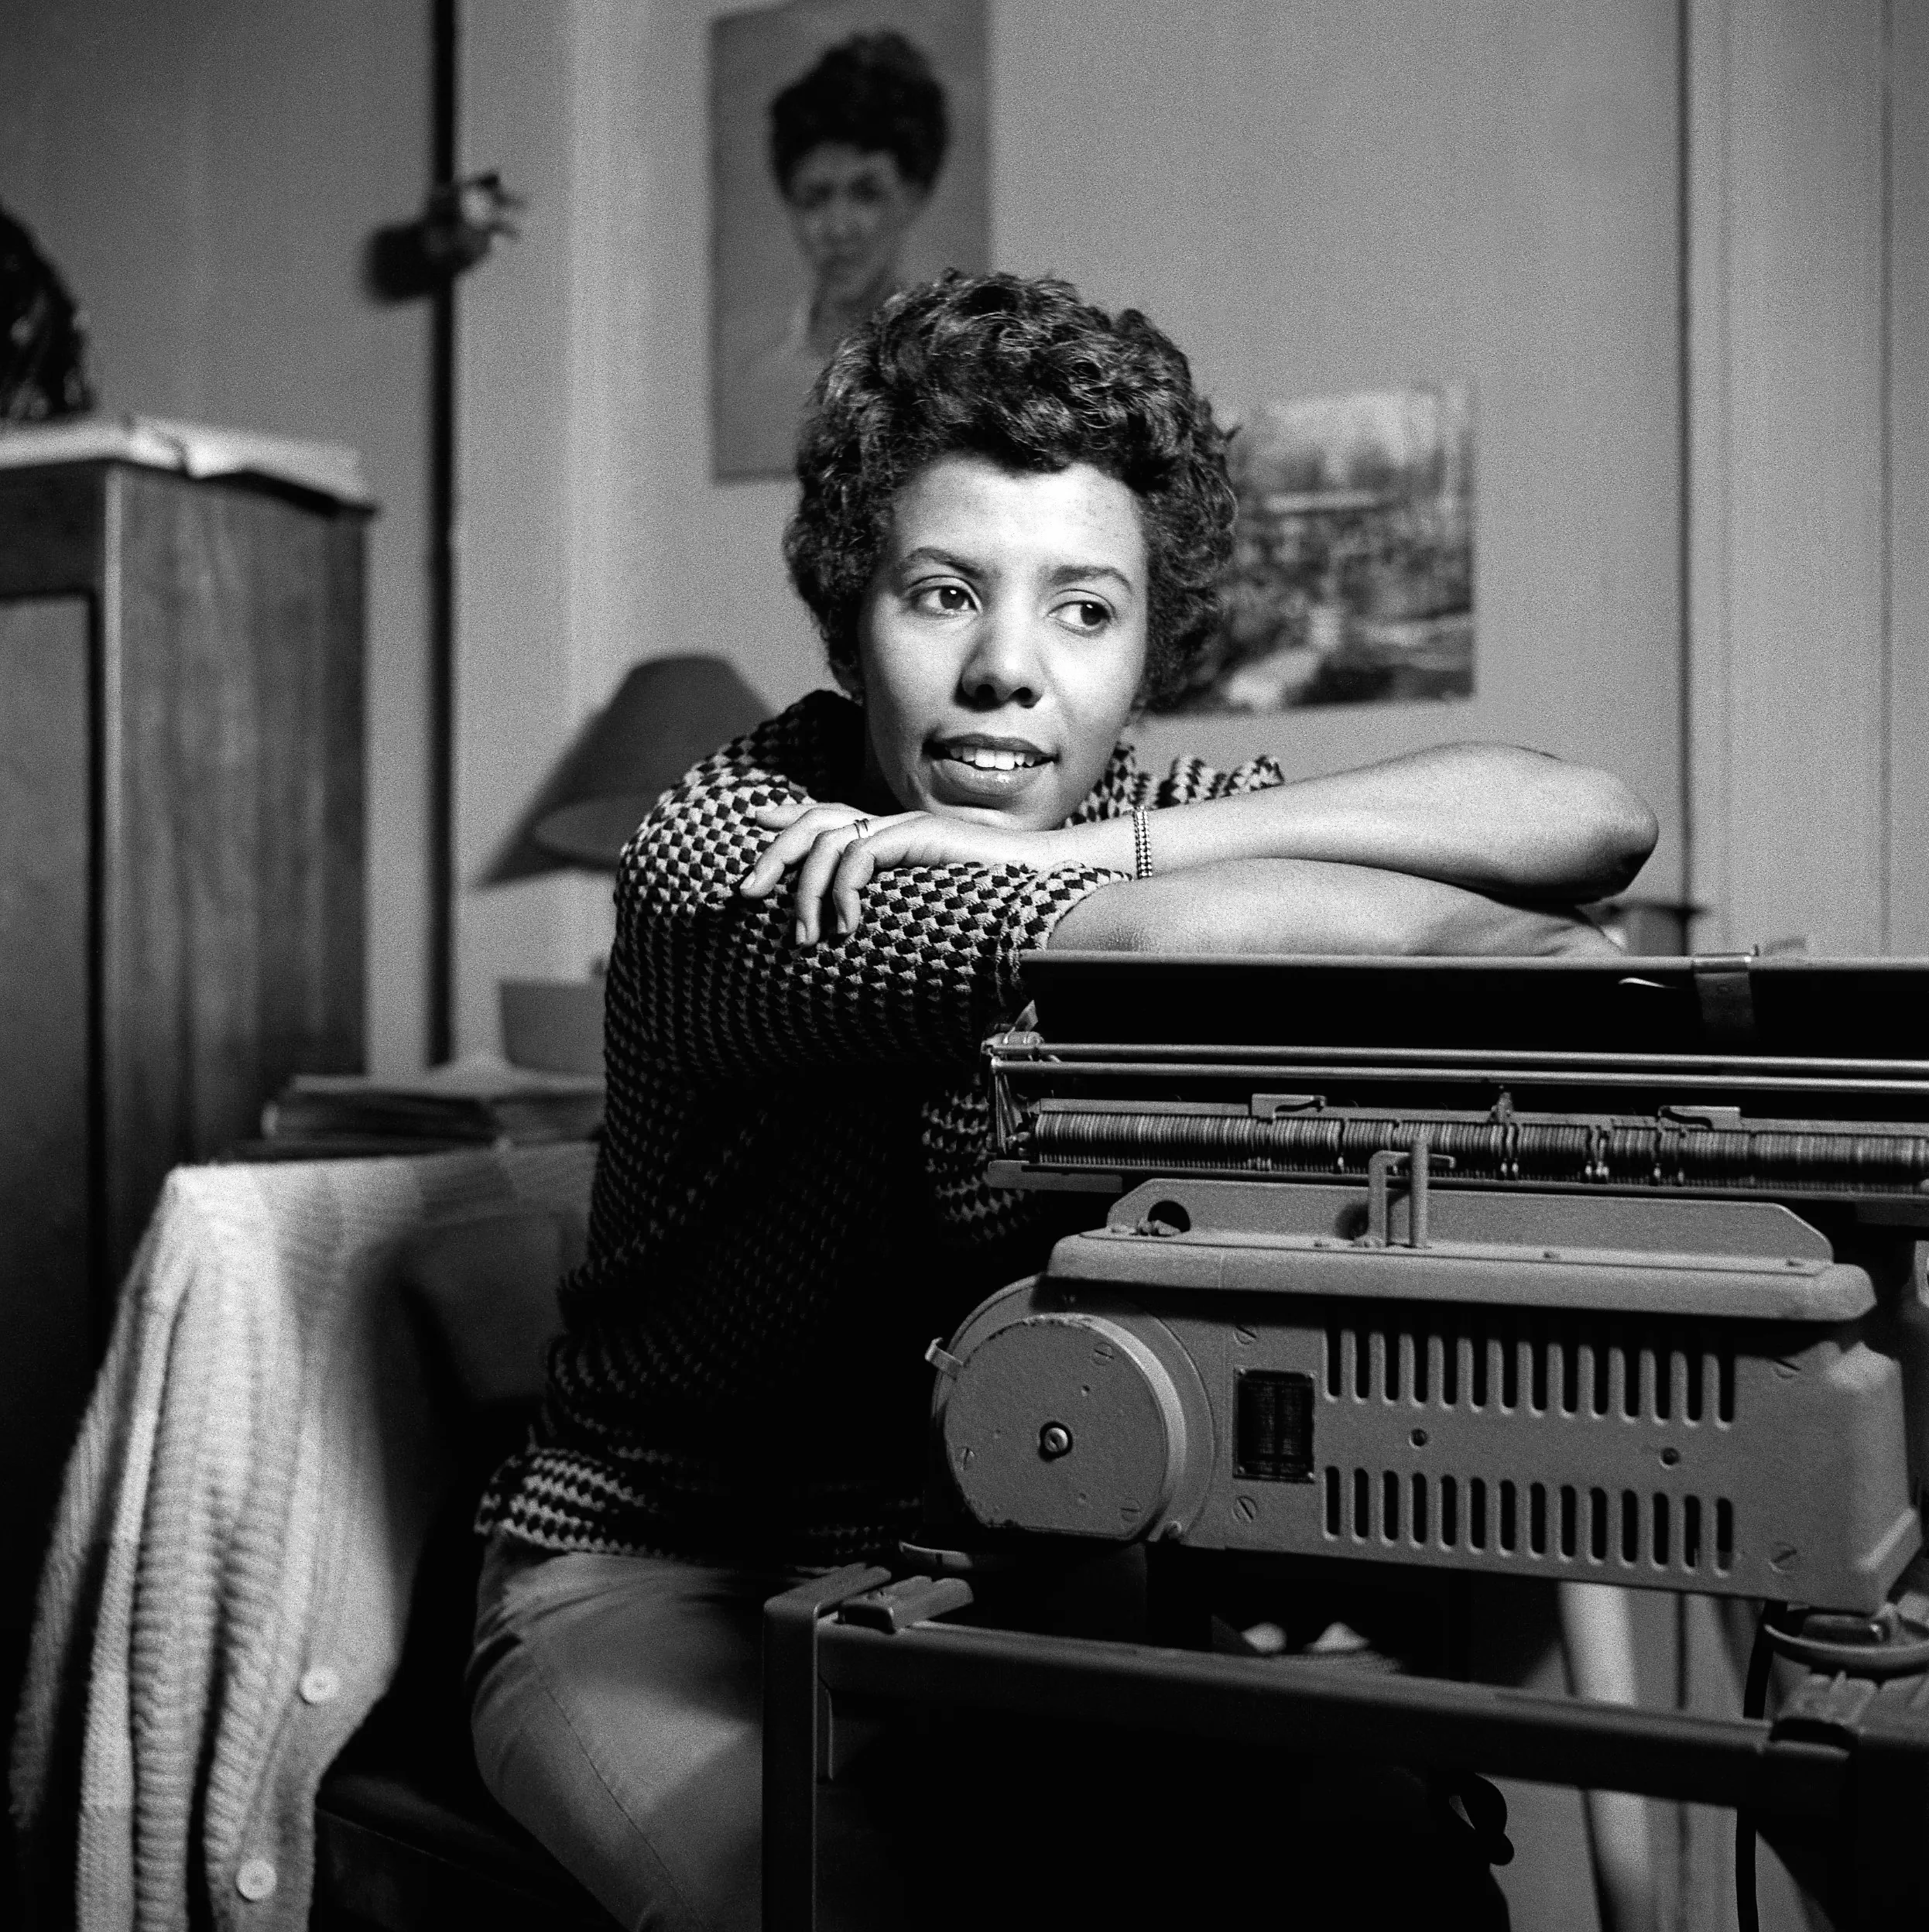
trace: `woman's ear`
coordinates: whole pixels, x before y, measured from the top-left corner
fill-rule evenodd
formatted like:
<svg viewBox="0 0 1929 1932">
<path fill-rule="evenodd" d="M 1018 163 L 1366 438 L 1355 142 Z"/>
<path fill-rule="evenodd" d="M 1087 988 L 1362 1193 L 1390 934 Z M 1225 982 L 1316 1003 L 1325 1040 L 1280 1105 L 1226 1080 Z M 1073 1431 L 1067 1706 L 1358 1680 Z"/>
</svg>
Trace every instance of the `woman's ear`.
<svg viewBox="0 0 1929 1932">
<path fill-rule="evenodd" d="M 855 661 L 845 662 L 833 658 L 830 666 L 834 678 L 838 687 L 847 696 L 861 704 L 864 697 L 864 688 L 860 666 Z"/>
</svg>

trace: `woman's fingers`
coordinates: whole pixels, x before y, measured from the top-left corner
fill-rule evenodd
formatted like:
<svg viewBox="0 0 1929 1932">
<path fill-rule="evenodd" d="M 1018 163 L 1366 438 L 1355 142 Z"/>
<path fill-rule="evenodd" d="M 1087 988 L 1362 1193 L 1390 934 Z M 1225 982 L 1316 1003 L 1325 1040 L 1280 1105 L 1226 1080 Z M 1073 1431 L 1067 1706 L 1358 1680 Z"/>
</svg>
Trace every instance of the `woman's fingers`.
<svg viewBox="0 0 1929 1932">
<path fill-rule="evenodd" d="M 792 893 L 798 943 L 809 944 L 855 931 L 862 919 L 861 893 L 877 872 L 895 865 L 962 863 L 1042 865 L 1050 862 L 1036 834 L 1013 833 L 913 811 L 872 818 L 842 803 L 800 806 L 795 801 L 778 801 L 753 810 L 752 817 L 776 834 L 740 882 L 738 892 L 752 899 L 769 896 L 793 866 L 798 869 Z"/>
<path fill-rule="evenodd" d="M 839 936 L 848 937 L 857 932 L 862 917 L 860 893 L 877 869 L 877 855 L 868 838 L 853 836 L 841 851 L 832 878 L 831 903 Z"/>
<path fill-rule="evenodd" d="M 834 923 L 826 937 L 847 937 L 856 932 L 862 921 L 862 892 L 879 871 L 906 863 L 921 863 L 920 851 L 931 822 L 930 814 L 910 813 L 883 820 L 862 819 L 857 821 L 852 836 L 841 843 L 831 875 L 827 913 Z"/>
<path fill-rule="evenodd" d="M 800 944 L 815 945 L 824 935 L 826 904 L 834 872 L 845 848 L 855 837 L 849 821 L 844 825 L 818 831 L 803 858 L 793 894 L 796 936 Z"/>
<path fill-rule="evenodd" d="M 752 815 L 759 824 L 781 828 L 737 887 L 742 896 L 754 898 L 765 896 L 774 889 L 788 868 L 803 858 L 827 827 L 850 824 L 857 815 L 851 808 L 835 805 L 802 807 L 792 802 L 780 802 L 756 809 Z"/>
</svg>

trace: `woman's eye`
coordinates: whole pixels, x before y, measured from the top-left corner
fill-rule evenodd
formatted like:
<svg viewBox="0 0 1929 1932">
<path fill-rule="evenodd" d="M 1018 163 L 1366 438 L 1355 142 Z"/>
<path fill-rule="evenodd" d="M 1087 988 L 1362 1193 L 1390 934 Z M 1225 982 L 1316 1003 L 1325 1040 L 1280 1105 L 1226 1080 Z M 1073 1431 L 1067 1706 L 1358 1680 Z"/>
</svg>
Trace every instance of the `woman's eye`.
<svg viewBox="0 0 1929 1932">
<path fill-rule="evenodd" d="M 915 608 L 932 614 L 953 615 L 968 612 L 974 607 L 971 594 L 965 587 L 954 583 L 923 586 L 914 593 L 913 601 Z"/>
<path fill-rule="evenodd" d="M 1059 607 L 1058 617 L 1070 628 L 1080 632 L 1095 632 L 1105 627 L 1111 622 L 1112 614 L 1108 606 L 1095 599 L 1076 599 Z"/>
</svg>

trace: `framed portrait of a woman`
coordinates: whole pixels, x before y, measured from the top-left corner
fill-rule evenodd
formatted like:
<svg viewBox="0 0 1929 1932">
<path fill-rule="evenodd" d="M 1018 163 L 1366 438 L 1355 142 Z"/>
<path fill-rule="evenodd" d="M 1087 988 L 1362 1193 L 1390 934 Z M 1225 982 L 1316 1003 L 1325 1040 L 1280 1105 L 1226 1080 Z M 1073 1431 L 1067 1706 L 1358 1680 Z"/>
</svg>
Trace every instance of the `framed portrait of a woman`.
<svg viewBox="0 0 1929 1932">
<path fill-rule="evenodd" d="M 792 0 L 789 5 L 721 16 L 712 26 L 711 80 L 712 201 L 711 418 L 714 475 L 721 481 L 788 474 L 798 418 L 809 387 L 838 342 L 894 289 L 954 267 L 975 273 L 988 267 L 985 0 Z"/>
</svg>

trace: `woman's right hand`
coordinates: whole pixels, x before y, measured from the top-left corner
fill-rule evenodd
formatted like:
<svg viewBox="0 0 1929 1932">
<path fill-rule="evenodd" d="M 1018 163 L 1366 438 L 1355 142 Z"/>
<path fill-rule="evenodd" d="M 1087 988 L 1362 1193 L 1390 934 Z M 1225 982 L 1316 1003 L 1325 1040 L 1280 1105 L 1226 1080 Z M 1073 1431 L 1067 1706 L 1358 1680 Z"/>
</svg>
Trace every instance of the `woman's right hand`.
<svg viewBox="0 0 1929 1932">
<path fill-rule="evenodd" d="M 924 811 L 869 816 L 848 805 L 783 801 L 757 809 L 756 821 L 777 834 L 737 889 L 745 898 L 766 898 L 778 889 L 786 872 L 796 869 L 793 898 L 797 943 L 809 946 L 855 933 L 861 921 L 861 892 L 877 872 L 901 865 L 999 865 L 1043 869 L 1054 862 L 1052 833 L 1023 831 Z"/>
</svg>

